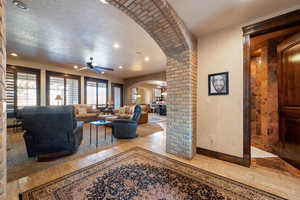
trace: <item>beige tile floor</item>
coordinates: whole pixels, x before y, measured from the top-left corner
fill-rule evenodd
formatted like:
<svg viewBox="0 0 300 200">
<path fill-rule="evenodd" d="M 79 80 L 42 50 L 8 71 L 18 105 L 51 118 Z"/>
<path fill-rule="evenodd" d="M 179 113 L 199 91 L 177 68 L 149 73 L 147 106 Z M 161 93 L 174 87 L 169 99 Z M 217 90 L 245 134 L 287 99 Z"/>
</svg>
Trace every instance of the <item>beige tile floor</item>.
<svg viewBox="0 0 300 200">
<path fill-rule="evenodd" d="M 265 168 L 248 168 L 222 161 L 200 155 L 196 155 L 192 160 L 185 160 L 166 153 L 165 146 L 165 130 L 142 138 L 138 138 L 128 141 L 122 141 L 118 144 L 110 148 L 98 152 L 54 167 L 23 178 L 19 179 L 8 184 L 8 200 L 18 200 L 18 194 L 27 190 L 45 183 L 77 170 L 95 163 L 129 149 L 138 146 L 161 154 L 194 166 L 206 170 L 240 182 L 284 197 L 291 200 L 300 200 L 300 179 L 269 170 Z M 162 127 L 166 124 L 161 123 Z"/>
</svg>

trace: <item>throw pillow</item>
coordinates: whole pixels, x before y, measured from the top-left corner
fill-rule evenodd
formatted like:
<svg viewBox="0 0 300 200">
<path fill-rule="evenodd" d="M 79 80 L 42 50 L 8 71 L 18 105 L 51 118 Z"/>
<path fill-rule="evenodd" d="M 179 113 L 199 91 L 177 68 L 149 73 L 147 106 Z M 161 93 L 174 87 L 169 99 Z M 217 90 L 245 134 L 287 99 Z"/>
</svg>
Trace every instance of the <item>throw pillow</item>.
<svg viewBox="0 0 300 200">
<path fill-rule="evenodd" d="M 119 110 L 119 114 L 125 114 L 126 112 L 126 108 L 124 107 L 120 107 Z"/>
<path fill-rule="evenodd" d="M 79 108 L 78 111 L 79 114 L 86 114 L 87 112 L 86 108 Z"/>
<path fill-rule="evenodd" d="M 124 106 L 125 110 L 125 114 L 129 114 L 130 111 L 129 106 Z"/>
<path fill-rule="evenodd" d="M 129 112 L 130 114 L 134 113 L 135 105 L 131 106 L 130 107 L 130 111 Z"/>
</svg>

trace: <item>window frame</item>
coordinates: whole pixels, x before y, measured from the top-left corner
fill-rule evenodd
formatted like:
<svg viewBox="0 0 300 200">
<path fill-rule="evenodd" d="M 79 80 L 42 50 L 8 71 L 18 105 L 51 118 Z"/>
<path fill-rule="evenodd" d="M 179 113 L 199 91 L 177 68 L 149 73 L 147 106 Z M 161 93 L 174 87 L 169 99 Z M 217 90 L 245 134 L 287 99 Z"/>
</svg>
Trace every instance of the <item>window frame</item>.
<svg viewBox="0 0 300 200">
<path fill-rule="evenodd" d="M 67 94 L 66 92 L 67 88 L 66 85 L 67 79 L 71 79 L 78 80 L 78 104 L 81 104 L 81 76 L 64 73 L 59 72 L 47 71 L 46 72 L 46 105 L 50 105 L 50 77 L 54 77 L 63 78 L 64 80 L 64 94 L 63 101 L 62 105 L 67 105 L 66 102 L 66 98 Z"/>
<path fill-rule="evenodd" d="M 86 105 L 87 103 L 87 83 L 88 81 L 93 82 L 95 82 L 97 87 L 96 88 L 96 106 L 97 108 L 101 108 L 103 107 L 99 106 L 98 99 L 98 83 L 105 83 L 106 85 L 106 103 L 105 107 L 109 106 L 108 105 L 108 97 L 109 93 L 108 88 L 109 81 L 108 80 L 95 78 L 89 77 L 84 77 L 84 101 Z"/>
<path fill-rule="evenodd" d="M 36 75 L 36 98 L 37 105 L 35 106 L 40 106 L 41 104 L 41 70 L 39 69 L 32 68 L 28 67 L 24 67 L 15 65 L 11 65 L 7 64 L 7 72 L 8 70 L 12 71 L 14 78 L 13 77 L 14 83 L 14 106 L 14 112 L 12 113 L 7 113 L 7 117 L 10 118 L 12 118 L 16 116 L 16 113 L 18 109 L 18 105 L 17 84 L 18 80 L 17 79 L 17 73 L 24 73 Z M 4 91 L 7 92 L 7 89 Z M 7 74 L 4 75 L 7 76 Z"/>
</svg>

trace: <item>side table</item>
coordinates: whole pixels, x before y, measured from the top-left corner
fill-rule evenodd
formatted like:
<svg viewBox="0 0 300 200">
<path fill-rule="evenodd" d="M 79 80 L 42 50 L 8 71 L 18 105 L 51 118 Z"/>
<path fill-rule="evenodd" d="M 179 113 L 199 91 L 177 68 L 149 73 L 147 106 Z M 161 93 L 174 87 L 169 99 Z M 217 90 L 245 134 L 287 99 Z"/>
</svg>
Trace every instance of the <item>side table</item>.
<svg viewBox="0 0 300 200">
<path fill-rule="evenodd" d="M 97 120 L 99 121 L 95 121 L 89 122 L 90 126 L 90 144 L 92 144 L 92 126 L 95 126 L 96 128 L 96 147 L 98 147 L 98 127 L 104 126 L 105 130 L 105 141 L 106 139 L 106 126 L 109 125 L 111 126 L 112 124 L 112 122 L 103 120 Z M 111 135 L 111 143 L 113 143 L 113 135 Z"/>
</svg>

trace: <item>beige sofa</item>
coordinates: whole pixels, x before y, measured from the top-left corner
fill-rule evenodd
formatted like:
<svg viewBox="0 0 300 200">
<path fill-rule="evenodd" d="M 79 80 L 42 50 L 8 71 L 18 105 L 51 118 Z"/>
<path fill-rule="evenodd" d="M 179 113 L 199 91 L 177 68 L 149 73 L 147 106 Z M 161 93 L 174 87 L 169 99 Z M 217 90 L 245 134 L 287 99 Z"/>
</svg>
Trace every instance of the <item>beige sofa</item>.
<svg viewBox="0 0 300 200">
<path fill-rule="evenodd" d="M 96 109 L 94 109 L 92 105 L 86 105 L 80 104 L 82 105 L 74 105 L 76 114 L 76 120 L 79 121 L 88 122 L 92 121 L 99 120 L 99 117 L 100 111 Z"/>
</svg>

